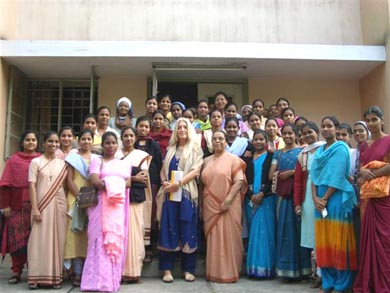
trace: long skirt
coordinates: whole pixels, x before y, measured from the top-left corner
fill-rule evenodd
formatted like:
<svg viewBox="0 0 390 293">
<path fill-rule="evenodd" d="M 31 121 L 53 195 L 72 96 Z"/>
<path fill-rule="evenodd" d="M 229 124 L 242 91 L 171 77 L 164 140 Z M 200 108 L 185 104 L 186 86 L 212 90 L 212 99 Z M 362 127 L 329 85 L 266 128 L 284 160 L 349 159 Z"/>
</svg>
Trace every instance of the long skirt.
<svg viewBox="0 0 390 293">
<path fill-rule="evenodd" d="M 253 212 L 251 215 L 249 235 L 249 239 L 246 263 L 247 276 L 262 278 L 270 278 L 275 277 L 275 270 L 276 232 L 276 226 L 275 201 L 276 195 L 272 195 L 264 198 L 260 206 L 255 206 L 252 208 Z M 247 213 L 250 212 L 247 208 Z"/>
<path fill-rule="evenodd" d="M 33 223 L 28 244 L 28 283 L 52 286 L 61 284 L 63 275 L 63 268 L 64 250 L 67 222 L 67 206 L 64 191 L 59 191 L 41 213 L 42 221 Z"/>
<path fill-rule="evenodd" d="M 356 269 L 356 247 L 353 223 L 352 220 L 352 210 L 344 210 L 342 206 L 342 191 L 336 190 L 328 200 L 327 207 L 328 214 L 324 219 L 318 211 L 315 212 L 316 222 L 315 220 L 316 238 L 316 250 L 317 264 L 321 269 L 324 290 L 332 288 L 342 291 L 350 288 L 352 280 L 352 270 Z M 326 186 L 318 186 L 318 193 L 319 197 L 323 197 L 328 187 Z"/>
<path fill-rule="evenodd" d="M 278 202 L 277 213 L 278 217 L 277 232 L 276 265 L 277 275 L 281 277 L 292 278 L 297 278 L 310 275 L 312 271 L 311 264 L 311 250 L 300 246 L 301 232 L 301 225 L 300 218 L 295 214 L 293 204 L 292 196 L 289 198 L 278 197 Z"/>
<path fill-rule="evenodd" d="M 358 275 L 353 286 L 354 292 L 377 292 L 379 293 L 390 292 L 390 205 L 390 197 L 374 198 L 367 200 L 366 209 L 362 220 L 360 244 L 360 261 Z"/>
<path fill-rule="evenodd" d="M 144 231 L 144 223 L 143 212 L 144 210 L 143 203 L 130 203 L 129 213 L 128 220 L 128 241 L 127 250 L 124 269 L 123 270 L 122 275 L 130 279 L 136 280 L 140 278 L 142 269 L 143 261 L 145 254 L 144 237 L 143 239 Z"/>
</svg>

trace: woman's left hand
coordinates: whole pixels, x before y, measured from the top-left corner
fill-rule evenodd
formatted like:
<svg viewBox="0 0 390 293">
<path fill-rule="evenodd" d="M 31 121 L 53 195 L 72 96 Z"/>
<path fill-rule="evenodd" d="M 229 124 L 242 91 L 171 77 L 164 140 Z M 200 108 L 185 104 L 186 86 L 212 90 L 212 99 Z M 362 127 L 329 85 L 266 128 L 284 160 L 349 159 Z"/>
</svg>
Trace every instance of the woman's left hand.
<svg viewBox="0 0 390 293">
<path fill-rule="evenodd" d="M 278 175 L 280 179 L 284 181 L 285 180 L 286 180 L 293 175 L 293 172 L 290 170 L 286 170 L 288 171 L 279 172 L 279 175 Z"/>
<path fill-rule="evenodd" d="M 170 183 L 168 182 L 163 185 L 164 187 L 164 191 L 168 193 L 172 192 L 176 192 L 179 188 L 180 187 L 178 182 Z"/>
<path fill-rule="evenodd" d="M 224 212 L 230 209 L 231 203 L 232 203 L 231 200 L 227 199 L 225 199 L 222 203 L 220 209 L 221 207 L 221 211 Z"/>
</svg>

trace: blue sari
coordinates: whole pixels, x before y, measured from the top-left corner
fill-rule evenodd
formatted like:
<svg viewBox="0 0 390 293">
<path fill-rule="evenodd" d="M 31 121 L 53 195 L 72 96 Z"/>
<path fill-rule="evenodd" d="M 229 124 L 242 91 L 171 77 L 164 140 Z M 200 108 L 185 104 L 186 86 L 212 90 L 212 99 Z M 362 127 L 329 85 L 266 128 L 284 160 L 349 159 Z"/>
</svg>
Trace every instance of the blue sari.
<svg viewBox="0 0 390 293">
<path fill-rule="evenodd" d="M 305 276 L 309 276 L 312 272 L 311 263 L 311 249 L 305 248 L 300 246 L 301 232 L 301 218 L 295 214 L 293 202 L 293 193 L 286 198 L 279 196 L 277 202 L 277 229 L 276 266 L 277 275 L 281 277 L 292 278 L 297 278 Z M 276 151 L 274 155 L 272 164 L 277 164 L 278 166 L 277 170 L 281 172 L 295 169 L 298 155 L 302 149 L 298 148 L 294 148 L 284 152 L 281 150 Z"/>
<path fill-rule="evenodd" d="M 246 212 L 249 229 L 249 239 L 246 263 L 247 276 L 261 278 L 270 278 L 275 277 L 275 260 L 276 238 L 276 225 L 275 202 L 275 195 L 269 195 L 271 196 L 264 197 L 261 205 L 249 205 L 249 200 L 246 199 Z M 266 152 L 254 160 L 253 159 L 254 171 L 253 193 L 256 194 L 260 192 L 262 185 L 263 164 L 267 156 L 267 152 Z"/>
</svg>

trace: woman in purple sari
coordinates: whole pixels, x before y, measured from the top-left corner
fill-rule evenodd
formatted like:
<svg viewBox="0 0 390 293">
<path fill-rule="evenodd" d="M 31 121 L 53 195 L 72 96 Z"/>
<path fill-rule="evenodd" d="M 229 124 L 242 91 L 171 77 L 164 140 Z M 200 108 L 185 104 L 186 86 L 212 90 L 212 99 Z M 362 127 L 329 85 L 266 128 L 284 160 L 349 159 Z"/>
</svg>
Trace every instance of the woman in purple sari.
<svg viewBox="0 0 390 293">
<path fill-rule="evenodd" d="M 358 274 L 354 284 L 354 292 L 374 292 L 379 293 L 390 292 L 390 217 L 390 198 L 388 195 L 384 197 L 372 197 L 365 200 L 361 200 L 362 212 L 361 210 L 362 218 L 360 244 L 360 261 Z M 371 133 L 371 139 L 360 145 L 360 165 L 362 166 L 374 161 L 380 161 L 388 163 L 381 168 L 377 169 L 371 169 L 361 168 L 359 175 L 358 182 L 360 185 L 367 181 L 383 176 L 390 176 L 390 137 L 383 132 L 384 116 L 382 110 L 376 106 L 372 106 L 364 113 L 364 118 Z"/>
</svg>

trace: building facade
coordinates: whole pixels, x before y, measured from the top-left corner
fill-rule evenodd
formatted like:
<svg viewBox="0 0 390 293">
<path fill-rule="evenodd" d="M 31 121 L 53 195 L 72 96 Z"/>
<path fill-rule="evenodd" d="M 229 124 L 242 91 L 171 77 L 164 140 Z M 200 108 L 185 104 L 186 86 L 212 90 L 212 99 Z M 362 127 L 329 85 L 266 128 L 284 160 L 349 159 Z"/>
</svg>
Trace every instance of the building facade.
<svg viewBox="0 0 390 293">
<path fill-rule="evenodd" d="M 205 0 L 140 0 L 89 0 L 2 0 L 0 7 L 0 170 L 6 158 L 15 151 L 20 131 L 27 126 L 40 130 L 57 129 L 65 125 L 80 127 L 82 116 L 104 104 L 114 109 L 116 100 L 123 95 L 133 100 L 136 115 L 144 114 L 144 100 L 148 95 L 170 91 L 189 106 L 198 100 L 211 97 L 217 90 L 225 90 L 239 106 L 261 97 L 268 106 L 282 96 L 288 98 L 296 112 L 317 122 L 326 114 L 334 114 L 344 122 L 352 123 L 361 119 L 362 112 L 370 105 L 379 105 L 384 109 L 386 117 L 390 117 L 389 97 L 390 93 L 388 57 L 389 13 L 390 5 L 388 0 L 252 0 L 248 1 L 222 0 L 211 1 Z"/>
</svg>

